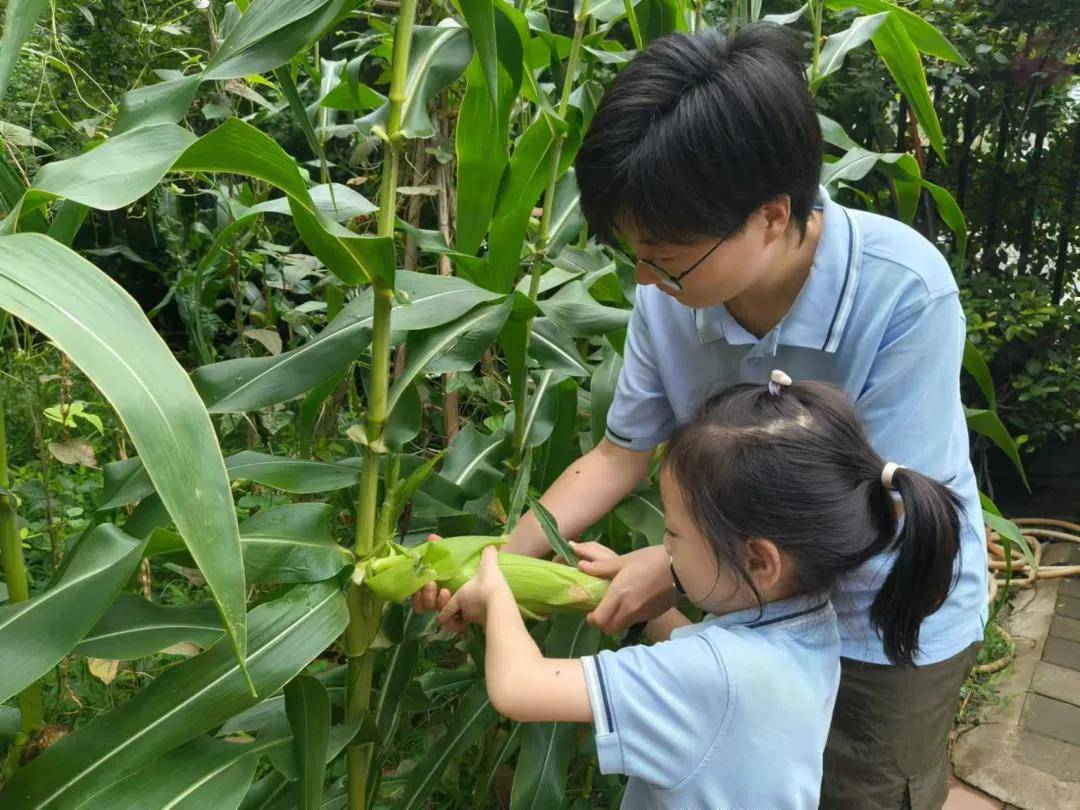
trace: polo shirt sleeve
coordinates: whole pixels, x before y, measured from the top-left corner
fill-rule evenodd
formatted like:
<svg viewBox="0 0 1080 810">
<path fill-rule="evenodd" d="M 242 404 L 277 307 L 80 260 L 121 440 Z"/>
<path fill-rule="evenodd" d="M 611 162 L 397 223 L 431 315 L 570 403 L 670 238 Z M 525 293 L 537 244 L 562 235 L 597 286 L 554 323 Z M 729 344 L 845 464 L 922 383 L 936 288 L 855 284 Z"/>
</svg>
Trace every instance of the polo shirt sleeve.
<svg viewBox="0 0 1080 810">
<path fill-rule="evenodd" d="M 967 323 L 957 294 L 954 289 L 908 310 L 894 319 L 885 332 L 857 404 L 873 446 L 886 460 L 901 464 L 950 485 L 960 472 L 958 465 L 968 463 L 968 439 L 961 402 L 960 375 Z"/>
<path fill-rule="evenodd" d="M 663 358 L 658 355 L 654 338 L 649 326 L 647 313 L 648 301 L 644 290 L 639 290 L 636 304 L 630 319 L 624 351 L 624 363 L 619 375 L 615 394 L 607 415 L 606 437 L 615 445 L 633 450 L 651 450 L 664 441 L 674 429 L 676 421 L 658 369 Z"/>
<path fill-rule="evenodd" d="M 695 772 L 726 726 L 729 708 L 734 702 L 725 664 L 715 646 L 699 634 L 650 645 L 637 645 L 582 658 L 593 716 L 600 771 L 637 777 L 665 790 L 675 787 Z"/>
</svg>

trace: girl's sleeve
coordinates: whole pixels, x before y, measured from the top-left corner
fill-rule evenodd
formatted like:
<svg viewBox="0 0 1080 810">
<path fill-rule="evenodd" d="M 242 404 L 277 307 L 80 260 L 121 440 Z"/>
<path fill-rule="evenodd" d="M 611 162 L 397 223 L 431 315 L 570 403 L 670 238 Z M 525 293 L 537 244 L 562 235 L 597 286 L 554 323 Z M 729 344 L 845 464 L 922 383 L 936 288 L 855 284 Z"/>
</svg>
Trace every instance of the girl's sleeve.
<svg viewBox="0 0 1080 810">
<path fill-rule="evenodd" d="M 726 727 L 735 692 L 720 652 L 704 636 L 694 635 L 650 646 L 640 645 L 602 653 L 582 659 L 593 715 L 600 769 L 602 773 L 618 773 L 640 778 L 662 789 L 674 788 L 694 773 Z"/>
</svg>

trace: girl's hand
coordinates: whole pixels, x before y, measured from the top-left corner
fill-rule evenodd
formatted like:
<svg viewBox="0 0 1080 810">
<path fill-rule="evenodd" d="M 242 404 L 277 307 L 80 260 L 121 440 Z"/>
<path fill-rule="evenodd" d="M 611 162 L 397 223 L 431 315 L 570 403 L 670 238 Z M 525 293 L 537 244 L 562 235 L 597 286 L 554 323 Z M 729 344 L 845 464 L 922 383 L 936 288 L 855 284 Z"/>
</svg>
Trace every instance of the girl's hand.
<svg viewBox="0 0 1080 810">
<path fill-rule="evenodd" d="M 441 609 L 450 598 L 450 591 L 444 588 L 440 590 L 435 582 L 429 582 L 412 596 L 412 602 L 413 610 L 418 613 L 426 613 Z M 427 537 L 427 542 L 436 542 L 442 539 L 439 535 L 433 534 Z"/>
<path fill-rule="evenodd" d="M 498 564 L 498 549 L 494 546 L 488 546 L 483 551 L 477 573 L 446 601 L 439 599 L 441 609 L 437 619 L 439 623 L 454 632 L 460 632 L 469 622 L 486 625 L 489 605 L 495 600 L 507 598 L 513 601 L 513 596 Z"/>
</svg>

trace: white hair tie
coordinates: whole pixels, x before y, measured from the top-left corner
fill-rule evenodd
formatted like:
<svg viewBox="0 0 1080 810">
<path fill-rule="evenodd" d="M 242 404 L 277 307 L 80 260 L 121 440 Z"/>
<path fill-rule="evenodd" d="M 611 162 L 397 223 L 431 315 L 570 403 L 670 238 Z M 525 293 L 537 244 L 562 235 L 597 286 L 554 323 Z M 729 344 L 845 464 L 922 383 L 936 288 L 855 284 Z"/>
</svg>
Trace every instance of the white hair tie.
<svg viewBox="0 0 1080 810">
<path fill-rule="evenodd" d="M 782 389 L 792 385 L 792 378 L 782 370 L 776 369 L 771 372 L 768 388 L 769 392 L 774 396 L 780 395 Z"/>
<path fill-rule="evenodd" d="M 885 488 L 889 490 L 893 490 L 893 476 L 898 469 L 904 469 L 904 466 L 893 462 L 888 462 L 883 467 L 881 475 L 881 481 Z"/>
</svg>

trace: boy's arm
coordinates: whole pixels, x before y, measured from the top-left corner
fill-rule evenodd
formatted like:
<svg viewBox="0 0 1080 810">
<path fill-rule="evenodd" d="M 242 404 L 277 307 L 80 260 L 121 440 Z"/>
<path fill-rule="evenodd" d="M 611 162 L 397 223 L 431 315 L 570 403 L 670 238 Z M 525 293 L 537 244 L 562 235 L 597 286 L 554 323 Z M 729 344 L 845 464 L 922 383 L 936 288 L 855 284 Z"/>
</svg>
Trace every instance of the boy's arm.
<svg viewBox="0 0 1080 810">
<path fill-rule="evenodd" d="M 620 447 L 604 438 L 595 448 L 570 465 L 541 498 L 541 502 L 555 518 L 562 534 L 573 538 L 603 517 L 634 489 L 648 472 L 654 452 L 650 450 L 636 451 Z M 529 511 L 517 524 L 504 551 L 539 557 L 545 556 L 551 551 L 545 535 L 534 515 Z"/>
<path fill-rule="evenodd" d="M 690 625 L 691 621 L 677 609 L 672 608 L 656 618 L 648 622 L 645 629 L 646 638 L 652 642 L 665 641 L 669 639 L 672 631 L 680 627 Z"/>
<path fill-rule="evenodd" d="M 492 704 L 501 715 L 520 722 L 591 722 L 593 717 L 581 661 L 577 659 L 546 659 L 527 630 L 509 590 L 490 600 L 487 611 L 486 630 L 485 673 L 487 689 Z"/>
</svg>

